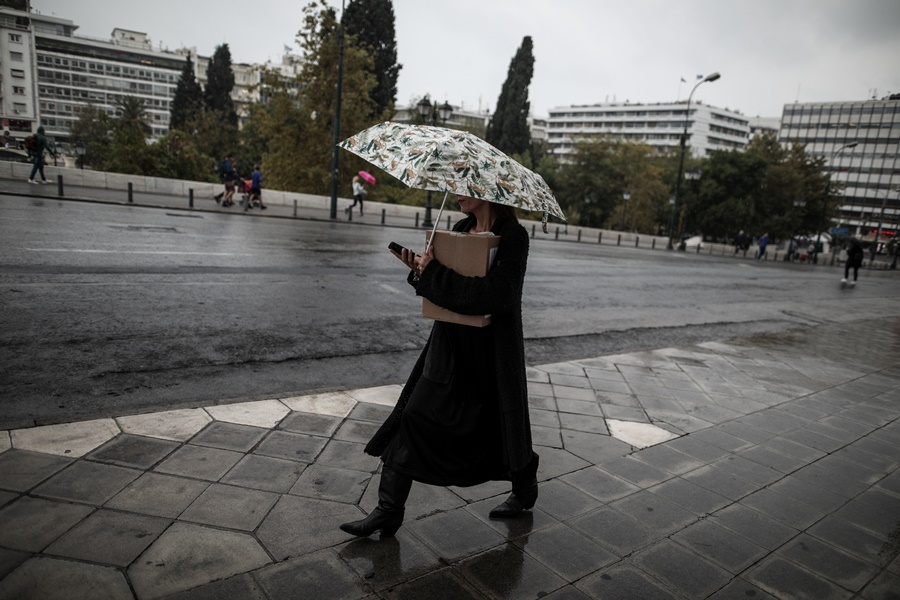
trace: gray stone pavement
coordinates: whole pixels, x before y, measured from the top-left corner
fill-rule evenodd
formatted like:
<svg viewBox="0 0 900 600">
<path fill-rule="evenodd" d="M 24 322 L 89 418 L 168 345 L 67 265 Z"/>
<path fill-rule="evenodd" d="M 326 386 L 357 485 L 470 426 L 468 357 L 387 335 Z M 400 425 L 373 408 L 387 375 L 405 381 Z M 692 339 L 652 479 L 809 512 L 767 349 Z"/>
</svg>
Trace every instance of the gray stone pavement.
<svg viewBox="0 0 900 600">
<path fill-rule="evenodd" d="M 900 587 L 900 319 L 822 325 L 806 330 L 529 367 L 528 375 L 534 437 L 541 460 L 538 505 L 518 520 L 490 520 L 487 512 L 508 492 L 508 484 L 492 483 L 470 488 L 413 487 L 405 523 L 395 539 L 353 539 L 337 527 L 370 511 L 376 503 L 379 461 L 363 454 L 362 446 L 397 399 L 397 386 L 111 418 L 0 433 L 0 599 L 270 599 L 294 598 L 403 599 L 528 598 L 703 599 L 897 599 Z"/>
</svg>

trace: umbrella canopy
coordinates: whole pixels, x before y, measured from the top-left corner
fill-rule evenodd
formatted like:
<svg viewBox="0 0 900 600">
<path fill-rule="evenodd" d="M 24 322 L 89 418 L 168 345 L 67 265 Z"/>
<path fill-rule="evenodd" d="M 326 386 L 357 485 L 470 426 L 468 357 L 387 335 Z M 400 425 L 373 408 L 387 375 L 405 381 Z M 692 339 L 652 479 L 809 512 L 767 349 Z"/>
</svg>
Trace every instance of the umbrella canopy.
<svg viewBox="0 0 900 600">
<path fill-rule="evenodd" d="M 357 155 L 395 177 L 411 188 L 458 194 L 532 211 L 543 211 L 545 222 L 548 213 L 565 220 L 564 215 L 550 189 L 541 176 L 528 169 L 491 145 L 468 132 L 432 126 L 383 122 L 360 132 L 341 142 L 339 146 Z"/>
<path fill-rule="evenodd" d="M 359 171 L 357 175 L 371 185 L 376 185 L 376 178 L 368 172 L 364 171 Z"/>
</svg>

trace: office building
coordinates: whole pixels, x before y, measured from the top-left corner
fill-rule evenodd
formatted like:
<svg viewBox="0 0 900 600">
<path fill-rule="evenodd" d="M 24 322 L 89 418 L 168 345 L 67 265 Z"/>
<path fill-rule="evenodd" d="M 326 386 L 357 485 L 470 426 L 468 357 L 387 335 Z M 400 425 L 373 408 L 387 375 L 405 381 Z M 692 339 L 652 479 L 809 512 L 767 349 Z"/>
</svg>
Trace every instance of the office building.
<svg viewBox="0 0 900 600">
<path fill-rule="evenodd" d="M 574 151 L 576 141 L 604 138 L 647 144 L 662 153 L 677 149 L 687 120 L 690 152 L 695 156 L 702 157 L 716 150 L 742 150 L 748 142 L 750 132 L 749 119 L 737 112 L 718 108 L 696 101 L 691 103 L 689 116 L 686 102 L 655 104 L 605 103 L 559 107 L 550 109 L 547 124 L 547 139 L 551 151 L 563 160 Z"/>
<path fill-rule="evenodd" d="M 833 227 L 836 231 L 873 240 L 881 223 L 879 241 L 887 241 L 896 234 L 900 217 L 900 165 L 897 161 L 900 142 L 900 94 L 880 100 L 793 104 L 784 106 L 779 137 L 782 143 L 798 142 L 806 145 L 807 151 L 825 159 L 824 171 L 830 175 L 833 183 L 842 186 L 839 222 L 826 226 L 826 231 Z M 858 143 L 854 148 L 844 148 L 852 142 Z"/>
</svg>

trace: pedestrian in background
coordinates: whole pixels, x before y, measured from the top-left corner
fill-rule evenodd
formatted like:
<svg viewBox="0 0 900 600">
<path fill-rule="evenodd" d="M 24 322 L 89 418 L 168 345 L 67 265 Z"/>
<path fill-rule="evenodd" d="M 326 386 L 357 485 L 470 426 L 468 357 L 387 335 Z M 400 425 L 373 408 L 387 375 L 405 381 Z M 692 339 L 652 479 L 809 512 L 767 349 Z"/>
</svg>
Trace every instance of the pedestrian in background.
<svg viewBox="0 0 900 600">
<path fill-rule="evenodd" d="M 413 481 L 439 486 L 474 486 L 490 481 L 512 481 L 512 494 L 490 512 L 490 518 L 512 518 L 533 507 L 538 496 L 537 475 L 539 456 L 533 452 L 526 380 L 521 304 L 529 245 L 529 234 L 519 223 L 512 208 L 478 199 L 459 196 L 460 211 L 468 215 L 454 226 L 454 231 L 501 236 L 494 262 L 485 277 L 464 277 L 434 259 L 432 247 L 422 256 L 405 249 L 395 255 L 411 269 L 407 280 L 416 290 L 416 294 L 452 311 L 468 314 L 491 314 L 492 320 L 486 328 L 436 321 L 424 349 L 416 363 L 390 416 L 367 444 L 364 452 L 383 459 L 377 506 L 366 518 L 339 526 L 344 531 L 364 538 L 379 530 L 383 537 L 392 537 L 403 522 L 406 502 Z"/>
<path fill-rule="evenodd" d="M 745 232 L 741 229 L 734 239 L 734 247 L 735 245 L 734 255 L 736 255 L 739 251 L 746 250 L 746 239 Z"/>
<path fill-rule="evenodd" d="M 49 183 L 46 178 L 44 172 L 44 153 L 50 150 L 43 126 L 39 126 L 35 135 L 35 147 L 32 151 L 33 166 L 28 181 L 31 184 L 36 184 L 35 175 L 40 172 L 41 179 L 40 183 L 45 184 Z"/>
<path fill-rule="evenodd" d="M 859 241 L 853 238 L 850 247 L 847 251 L 847 259 L 845 263 L 845 271 L 843 279 L 840 281 L 843 283 L 847 283 L 850 268 L 853 267 L 853 281 L 851 282 L 851 286 L 855 286 L 858 278 L 858 270 L 862 265 L 864 257 L 864 252 Z"/>
<path fill-rule="evenodd" d="M 367 194 L 367 192 L 363 182 L 359 176 L 355 175 L 352 180 L 353 195 L 354 199 L 353 203 L 345 209 L 345 213 L 349 216 L 356 204 L 359 204 L 359 211 L 360 216 L 363 216 L 363 202 L 364 198 Z"/>
<path fill-rule="evenodd" d="M 758 240 L 758 254 L 757 261 L 762 261 L 765 259 L 766 251 L 769 240 L 768 233 L 764 233 Z"/>
<path fill-rule="evenodd" d="M 260 165 L 254 165 L 254 170 L 251 177 L 251 186 L 248 198 L 244 208 L 245 212 L 250 209 L 254 201 L 258 201 L 260 210 L 264 210 L 268 208 L 262 202 L 261 191 L 262 173 L 261 175 Z"/>
</svg>

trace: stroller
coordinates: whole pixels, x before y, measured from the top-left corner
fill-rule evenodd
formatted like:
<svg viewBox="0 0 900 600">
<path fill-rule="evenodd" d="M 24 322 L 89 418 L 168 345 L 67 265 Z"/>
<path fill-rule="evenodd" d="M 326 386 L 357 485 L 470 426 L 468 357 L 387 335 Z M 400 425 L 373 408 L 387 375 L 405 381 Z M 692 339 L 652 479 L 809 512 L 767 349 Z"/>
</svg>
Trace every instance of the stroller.
<svg viewBox="0 0 900 600">
<path fill-rule="evenodd" d="M 254 198 L 251 202 L 250 197 L 250 193 L 252 181 L 250 180 L 239 179 L 237 183 L 238 189 L 241 194 L 241 198 L 240 205 L 245 207 L 245 209 L 250 208 L 259 208 L 261 205 L 259 198 Z"/>
</svg>

